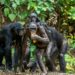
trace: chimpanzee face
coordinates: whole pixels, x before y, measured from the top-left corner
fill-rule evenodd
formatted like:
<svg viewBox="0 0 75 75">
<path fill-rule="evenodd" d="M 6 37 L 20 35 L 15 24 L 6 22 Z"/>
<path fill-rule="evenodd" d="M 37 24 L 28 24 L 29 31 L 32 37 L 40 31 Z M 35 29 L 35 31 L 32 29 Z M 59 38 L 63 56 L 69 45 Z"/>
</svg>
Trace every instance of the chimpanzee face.
<svg viewBox="0 0 75 75">
<path fill-rule="evenodd" d="M 23 27 L 20 26 L 22 25 L 15 25 L 15 27 L 13 27 L 11 31 L 14 36 L 19 35 L 17 36 L 22 36 L 23 34 Z"/>
<path fill-rule="evenodd" d="M 24 32 L 23 29 L 19 29 L 18 31 L 17 29 L 17 34 L 20 36 L 22 36 Z"/>
<path fill-rule="evenodd" d="M 37 29 L 37 25 L 33 22 L 31 22 L 29 26 L 29 29 L 31 33 L 32 34 L 36 33 Z"/>
<path fill-rule="evenodd" d="M 31 17 L 32 22 L 36 22 L 36 17 Z"/>
<path fill-rule="evenodd" d="M 30 17 L 31 22 L 36 22 L 37 18 L 37 14 L 35 13 L 31 13 L 29 19 Z"/>
</svg>

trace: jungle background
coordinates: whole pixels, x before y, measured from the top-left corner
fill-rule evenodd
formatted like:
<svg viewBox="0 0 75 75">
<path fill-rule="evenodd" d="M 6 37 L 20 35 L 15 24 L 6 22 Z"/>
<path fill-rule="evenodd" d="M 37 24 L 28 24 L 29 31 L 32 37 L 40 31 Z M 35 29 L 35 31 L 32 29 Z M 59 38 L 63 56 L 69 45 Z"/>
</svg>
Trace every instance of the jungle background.
<svg viewBox="0 0 75 75">
<path fill-rule="evenodd" d="M 41 20 L 46 22 L 48 25 L 56 27 L 56 29 L 62 33 L 63 33 L 64 36 L 68 39 L 69 47 L 68 52 L 65 56 L 65 59 L 67 63 L 66 70 L 67 68 L 66 72 L 69 73 L 75 73 L 75 0 L 0 0 L 0 30 L 2 26 L 9 23 L 18 21 L 24 25 L 26 24 L 28 17 L 31 12 L 36 12 Z"/>
</svg>

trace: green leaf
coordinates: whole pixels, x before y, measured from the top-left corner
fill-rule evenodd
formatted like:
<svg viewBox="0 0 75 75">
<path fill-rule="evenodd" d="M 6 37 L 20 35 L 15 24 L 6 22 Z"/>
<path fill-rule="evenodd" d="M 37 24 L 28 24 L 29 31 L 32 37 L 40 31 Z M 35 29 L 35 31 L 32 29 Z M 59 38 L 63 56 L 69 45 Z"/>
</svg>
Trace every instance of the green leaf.
<svg viewBox="0 0 75 75">
<path fill-rule="evenodd" d="M 70 8 L 69 12 L 74 13 L 75 13 L 75 7 L 71 6 L 71 10 Z"/>
<path fill-rule="evenodd" d="M 17 8 L 17 4 L 14 2 L 13 1 L 12 6 L 15 10 Z"/>
<path fill-rule="evenodd" d="M 72 19 L 74 19 L 75 21 L 75 13 L 74 13 L 71 15 Z"/>
<path fill-rule="evenodd" d="M 16 4 L 19 5 L 20 5 L 20 0 L 15 0 Z"/>
<path fill-rule="evenodd" d="M 75 7 L 71 6 L 71 7 L 67 13 L 69 15 L 69 19 L 70 18 L 75 20 Z"/>
<path fill-rule="evenodd" d="M 25 11 L 19 14 L 18 13 L 18 17 L 21 19 L 19 20 L 23 20 L 28 16 L 28 12 Z"/>
<path fill-rule="evenodd" d="M 27 9 L 29 10 L 33 8 L 34 10 L 36 6 L 37 7 L 35 2 L 31 1 L 29 2 L 28 3 Z"/>
<path fill-rule="evenodd" d="M 44 2 L 40 0 L 39 2 L 38 0 L 38 5 L 42 5 L 43 3 Z"/>
<path fill-rule="evenodd" d="M 45 7 L 43 7 L 42 10 L 45 11 L 48 9 Z"/>
<path fill-rule="evenodd" d="M 9 15 L 9 8 L 5 8 L 4 11 L 4 15 L 7 16 Z"/>
<path fill-rule="evenodd" d="M 0 3 L 3 4 L 5 3 L 5 0 L 0 0 Z"/>
<path fill-rule="evenodd" d="M 40 11 L 37 7 L 35 10 L 37 14 L 40 14 Z"/>
<path fill-rule="evenodd" d="M 30 10 L 31 7 L 29 2 L 28 5 L 27 9 Z"/>
<path fill-rule="evenodd" d="M 15 48 L 13 46 L 11 49 L 12 56 L 13 56 L 15 52 Z"/>
<path fill-rule="evenodd" d="M 9 14 L 8 16 L 11 21 L 14 21 L 16 17 L 16 15 L 14 14 Z"/>
</svg>

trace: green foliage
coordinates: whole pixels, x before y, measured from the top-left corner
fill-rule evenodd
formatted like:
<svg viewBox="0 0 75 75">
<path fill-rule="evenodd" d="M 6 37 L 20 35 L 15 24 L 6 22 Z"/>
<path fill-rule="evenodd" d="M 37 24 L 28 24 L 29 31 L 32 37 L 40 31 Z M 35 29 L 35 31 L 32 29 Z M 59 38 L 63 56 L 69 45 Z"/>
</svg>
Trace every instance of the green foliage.
<svg viewBox="0 0 75 75">
<path fill-rule="evenodd" d="M 70 15 L 69 19 L 70 18 L 75 20 L 75 7 L 71 7 L 68 13 Z"/>
<path fill-rule="evenodd" d="M 75 0 L 57 0 L 58 7 L 59 5 L 63 16 L 66 16 L 68 20 L 69 19 L 74 19 L 75 21 L 75 5 L 74 7 L 75 3 Z"/>
<path fill-rule="evenodd" d="M 47 1 L 37 0 L 38 1 L 30 0 L 25 1 L 27 0 L 0 0 L 1 5 L 2 4 L 4 4 L 5 8 L 4 6 L 4 15 L 10 19 L 10 21 L 14 21 L 17 17 L 18 20 L 26 20 L 24 19 L 28 17 L 27 16 L 30 14 L 28 13 L 35 12 L 40 15 L 42 16 L 40 17 L 44 20 L 46 16 L 47 12 L 46 14 L 47 11 L 50 12 L 55 9 L 53 7 L 53 6 L 50 0 Z"/>
<path fill-rule="evenodd" d="M 9 8 L 5 8 L 4 11 L 4 15 L 7 16 L 8 16 L 10 12 L 8 11 L 10 11 Z"/>
<path fill-rule="evenodd" d="M 23 20 L 24 21 L 31 12 L 36 12 L 39 16 L 40 14 L 40 16 L 43 21 L 46 17 L 48 13 L 49 15 L 53 10 L 54 12 L 54 8 L 57 6 L 59 8 L 55 8 L 59 10 L 60 10 L 66 21 L 66 19 L 75 19 L 75 10 L 74 3 L 75 5 L 75 0 L 68 0 L 70 1 L 66 0 L 60 0 L 54 1 L 50 0 L 44 1 L 40 0 L 34 1 L 36 0 L 26 0 L 28 1 L 24 0 L 0 0 L 1 5 L 2 4 L 4 4 L 5 8 L 4 6 L 4 15 L 10 19 L 12 21 L 13 21 L 17 18 L 19 20 Z M 9 16 L 12 14 L 14 14 L 14 17 L 12 18 Z"/>
<path fill-rule="evenodd" d="M 66 69 L 67 73 L 75 73 L 75 57 L 70 56 L 72 55 L 67 54 L 65 55 L 66 65 L 67 63 Z"/>
<path fill-rule="evenodd" d="M 55 0 L 49 0 L 45 1 L 45 0 L 44 1 L 40 0 L 0 0 L 0 3 L 3 4 L 4 4 L 4 10 L 3 8 L 4 12 L 4 15 L 10 19 L 10 21 L 20 20 L 21 21 L 25 21 L 28 16 L 31 12 L 35 12 L 39 15 L 42 20 L 45 20 L 46 16 L 51 13 L 54 13 L 52 12 L 56 10 L 55 9 L 62 12 L 59 14 L 62 14 L 63 18 L 64 21 L 65 19 L 65 21 L 69 19 L 71 19 L 75 20 L 75 5 L 74 7 L 75 3 L 75 0 L 59 0 L 53 1 Z M 11 13 L 12 14 L 14 15 L 12 19 Z"/>
<path fill-rule="evenodd" d="M 75 48 L 75 39 L 73 38 L 69 39 L 68 38 L 68 43 L 71 50 L 74 50 Z"/>
<path fill-rule="evenodd" d="M 66 69 L 67 73 L 75 73 L 75 39 L 73 38 L 69 38 L 68 41 L 69 47 L 70 47 L 67 54 L 65 56 L 65 60 L 67 65 L 66 67 L 67 71 Z"/>
</svg>

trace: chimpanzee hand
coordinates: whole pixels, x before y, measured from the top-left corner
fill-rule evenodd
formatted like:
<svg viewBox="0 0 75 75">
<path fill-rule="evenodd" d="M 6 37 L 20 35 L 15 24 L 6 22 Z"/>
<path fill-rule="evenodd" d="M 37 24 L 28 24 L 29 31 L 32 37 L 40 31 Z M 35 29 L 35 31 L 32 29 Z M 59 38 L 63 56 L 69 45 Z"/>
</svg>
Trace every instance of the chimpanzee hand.
<svg viewBox="0 0 75 75">
<path fill-rule="evenodd" d="M 38 38 L 36 37 L 40 37 L 38 35 L 34 34 L 32 34 L 31 37 L 32 40 L 36 40 Z"/>
<path fill-rule="evenodd" d="M 39 37 L 41 36 L 34 34 L 36 35 L 31 35 L 31 39 L 34 40 L 36 40 L 44 43 L 48 43 L 49 41 L 48 42 L 47 38 Z"/>
</svg>

